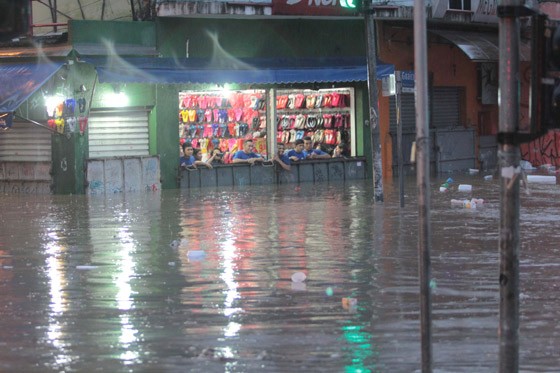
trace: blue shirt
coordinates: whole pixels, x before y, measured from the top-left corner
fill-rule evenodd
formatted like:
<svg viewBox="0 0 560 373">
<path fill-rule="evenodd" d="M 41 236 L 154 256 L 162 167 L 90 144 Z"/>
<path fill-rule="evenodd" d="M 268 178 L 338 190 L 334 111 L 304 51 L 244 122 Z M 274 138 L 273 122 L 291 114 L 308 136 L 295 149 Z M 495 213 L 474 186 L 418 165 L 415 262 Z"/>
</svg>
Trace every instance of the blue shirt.
<svg viewBox="0 0 560 373">
<path fill-rule="evenodd" d="M 303 151 L 298 153 L 293 149 L 291 149 L 287 154 L 288 157 L 290 157 L 294 156 L 298 158 L 298 160 L 302 160 L 306 158 L 306 153 Z"/>
<path fill-rule="evenodd" d="M 319 149 L 314 149 L 309 152 L 308 152 L 304 150 L 305 155 L 306 153 L 306 158 L 309 155 L 313 154 L 318 155 L 327 155 L 329 154 Z"/>
<path fill-rule="evenodd" d="M 183 164 L 183 162 L 186 166 L 190 166 L 194 164 L 195 162 L 195 157 L 192 155 L 189 157 L 182 156 L 180 159 L 180 161 L 179 163 L 181 167 Z"/>
<path fill-rule="evenodd" d="M 238 159 L 247 160 L 253 158 L 261 158 L 261 156 L 256 153 L 252 152 L 250 153 L 246 153 L 242 150 L 239 150 L 234 154 L 233 159 Z"/>
<path fill-rule="evenodd" d="M 279 157 L 281 161 L 287 165 L 291 165 L 291 161 L 287 154 L 285 153 L 284 153 Z"/>
</svg>

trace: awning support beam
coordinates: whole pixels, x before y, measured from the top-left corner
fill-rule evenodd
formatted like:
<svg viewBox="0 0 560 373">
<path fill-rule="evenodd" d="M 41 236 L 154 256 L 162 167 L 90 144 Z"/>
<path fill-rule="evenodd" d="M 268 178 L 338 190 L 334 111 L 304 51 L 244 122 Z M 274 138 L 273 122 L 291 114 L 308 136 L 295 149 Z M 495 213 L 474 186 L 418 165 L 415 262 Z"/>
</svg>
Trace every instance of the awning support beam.
<svg viewBox="0 0 560 373">
<path fill-rule="evenodd" d="M 14 118 L 17 118 L 33 124 L 37 126 L 47 130 L 51 132 L 59 135 L 63 135 L 55 130 L 39 122 L 33 120 L 14 113 Z"/>
</svg>

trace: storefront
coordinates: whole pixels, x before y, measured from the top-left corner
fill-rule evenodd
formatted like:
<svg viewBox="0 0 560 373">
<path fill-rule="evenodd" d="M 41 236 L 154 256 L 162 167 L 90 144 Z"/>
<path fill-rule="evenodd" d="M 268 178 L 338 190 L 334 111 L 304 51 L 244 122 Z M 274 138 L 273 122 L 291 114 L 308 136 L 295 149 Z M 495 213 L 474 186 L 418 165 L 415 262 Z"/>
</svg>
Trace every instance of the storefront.
<svg viewBox="0 0 560 373">
<path fill-rule="evenodd" d="M 363 128 L 357 125 L 357 95 L 361 103 L 366 92 L 367 67 L 365 59 L 296 59 L 280 61 L 268 59 L 237 59 L 229 65 L 212 66 L 212 61 L 199 59 L 123 58 L 120 65 L 111 64 L 102 59 L 84 58 L 95 67 L 99 80 L 99 88 L 108 90 L 118 86 L 123 93 L 134 96 L 151 94 L 155 97 L 150 111 L 158 118 L 157 124 L 146 124 L 146 132 L 150 133 L 155 125 L 164 187 L 171 187 L 169 180 L 179 175 L 174 187 L 197 184 L 182 182 L 178 162 L 182 143 L 189 142 L 202 153 L 203 159 L 214 149 L 231 154 L 241 149 L 245 140 L 252 139 L 257 152 L 267 158 L 272 158 L 278 141 L 290 148 L 296 140 L 308 136 L 328 153 L 341 142 L 346 145 L 350 156 L 357 157 L 359 164 L 364 170 L 360 177 L 366 177 L 362 139 Z M 95 112 L 107 110 L 95 101 L 90 120 L 90 158 L 92 157 L 93 125 Z M 394 70 L 391 65 L 378 63 L 378 77 L 389 74 Z M 170 139 L 176 139 L 176 152 L 166 153 Z M 230 165 L 231 170 L 219 172 L 243 172 L 238 165 Z M 175 118 L 175 131 L 170 131 L 170 124 L 167 117 Z M 143 85 L 143 90 L 133 93 L 135 85 Z M 132 111 L 132 105 L 120 111 Z M 138 126 L 144 120 L 140 118 L 135 122 Z M 158 144 L 165 143 L 165 150 Z M 232 161 L 224 157 L 226 164 Z"/>
<path fill-rule="evenodd" d="M 0 65 L 0 125 L 1 129 L 0 138 L 0 191 L 14 193 L 47 194 L 51 192 L 52 179 L 51 175 L 52 149 L 51 134 L 65 132 L 62 111 L 57 118 L 53 116 L 57 113 L 51 113 L 51 127 L 46 126 L 46 120 L 43 125 L 34 121 L 46 119 L 46 86 L 55 87 L 56 82 L 54 76 L 61 68 L 63 64 L 59 62 L 41 63 L 17 63 L 5 62 Z M 54 119 L 59 119 L 58 127 Z"/>
<path fill-rule="evenodd" d="M 253 139 L 256 152 L 267 158 L 271 158 L 272 154 L 267 145 L 267 134 L 278 143 L 284 143 L 288 149 L 293 147 L 295 141 L 307 136 L 311 138 L 316 146 L 321 146 L 323 150 L 332 153 L 332 148 L 339 144 L 345 144 L 352 155 L 356 155 L 355 137 L 354 92 L 353 87 L 323 89 L 287 89 L 275 90 L 276 101 L 275 108 L 276 115 L 271 125 L 267 124 L 268 113 L 266 103 L 267 97 L 271 97 L 270 90 L 206 91 L 179 91 L 180 143 L 189 142 L 196 148 L 200 149 L 203 157 L 214 149 L 218 149 L 223 153 L 232 153 L 242 149 L 243 140 Z"/>
</svg>

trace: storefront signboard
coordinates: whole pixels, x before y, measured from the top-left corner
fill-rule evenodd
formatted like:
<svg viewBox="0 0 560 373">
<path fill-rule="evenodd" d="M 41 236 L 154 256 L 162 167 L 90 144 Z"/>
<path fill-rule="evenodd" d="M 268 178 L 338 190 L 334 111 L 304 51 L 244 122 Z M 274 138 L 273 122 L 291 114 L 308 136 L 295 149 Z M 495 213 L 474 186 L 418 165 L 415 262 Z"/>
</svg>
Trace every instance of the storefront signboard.
<svg viewBox="0 0 560 373">
<path fill-rule="evenodd" d="M 402 93 L 414 93 L 415 89 L 415 76 L 414 71 L 402 71 L 401 73 L 402 85 Z"/>
<path fill-rule="evenodd" d="M 353 16 L 359 16 L 359 13 L 355 9 L 347 8 L 343 8 L 340 4 L 340 0 L 272 0 L 272 15 L 289 15 L 312 16 L 338 16 L 342 17 Z"/>
</svg>

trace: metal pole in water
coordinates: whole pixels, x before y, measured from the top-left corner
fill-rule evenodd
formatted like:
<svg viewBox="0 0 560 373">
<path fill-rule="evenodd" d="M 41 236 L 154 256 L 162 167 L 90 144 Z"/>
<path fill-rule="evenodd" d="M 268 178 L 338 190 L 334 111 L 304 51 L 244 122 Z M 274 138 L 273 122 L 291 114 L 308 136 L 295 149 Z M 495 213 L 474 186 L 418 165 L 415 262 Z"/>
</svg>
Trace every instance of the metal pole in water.
<svg viewBox="0 0 560 373">
<path fill-rule="evenodd" d="M 431 245 L 430 200 L 429 180 L 430 176 L 429 160 L 430 156 L 429 126 L 428 115 L 427 38 L 425 0 L 414 0 L 414 53 L 416 85 L 415 93 L 416 109 L 416 131 L 417 165 L 418 209 L 419 210 L 418 231 L 419 272 L 420 286 L 420 321 L 421 343 L 422 373 L 432 373 L 431 291 L 430 289 L 431 271 L 430 251 Z"/>
<path fill-rule="evenodd" d="M 515 139 L 518 129 L 519 117 L 519 55 L 520 27 L 516 12 L 508 12 L 505 16 L 499 16 L 499 89 L 500 93 L 499 110 L 499 141 L 498 156 L 500 167 L 501 200 L 499 238 L 500 266 L 499 280 L 500 294 L 499 329 L 499 373 L 514 373 L 519 371 L 519 262 L 518 258 L 519 250 L 519 187 L 520 167 L 520 151 L 519 146 Z M 514 9 L 523 3 L 519 0 L 502 0 L 501 5 Z"/>
<path fill-rule="evenodd" d="M 400 207 L 404 207 L 404 188 L 403 161 L 402 138 L 402 131 L 401 108 L 402 82 L 401 71 L 395 71 L 395 83 L 396 87 L 395 91 L 396 113 L 397 135 L 398 172 L 399 182 L 399 191 Z"/>
<path fill-rule="evenodd" d="M 376 62 L 377 58 L 376 49 L 376 39 L 375 22 L 373 16 L 373 6 L 372 2 L 366 0 L 363 5 L 366 30 L 367 64 L 368 78 L 368 92 L 369 100 L 368 104 L 369 112 L 369 123 L 371 139 L 374 186 L 374 203 L 382 203 L 384 199 L 383 191 L 381 146 L 380 137 L 378 107 L 377 82 Z"/>
</svg>

